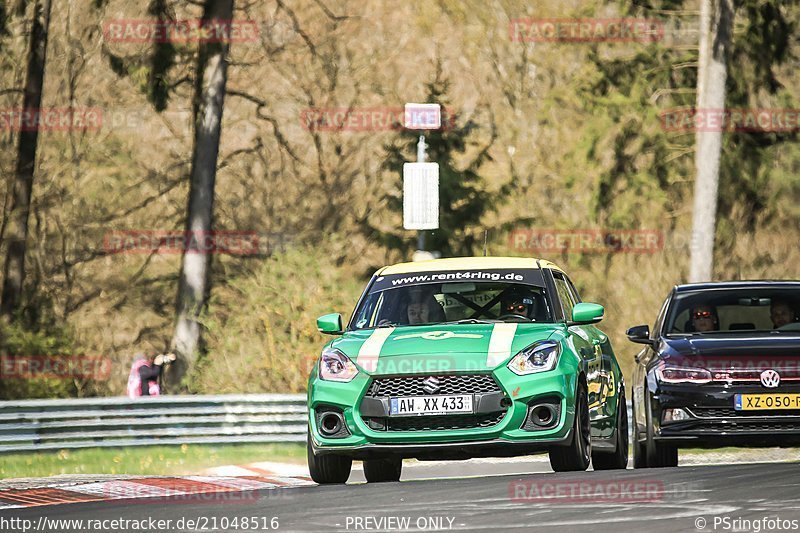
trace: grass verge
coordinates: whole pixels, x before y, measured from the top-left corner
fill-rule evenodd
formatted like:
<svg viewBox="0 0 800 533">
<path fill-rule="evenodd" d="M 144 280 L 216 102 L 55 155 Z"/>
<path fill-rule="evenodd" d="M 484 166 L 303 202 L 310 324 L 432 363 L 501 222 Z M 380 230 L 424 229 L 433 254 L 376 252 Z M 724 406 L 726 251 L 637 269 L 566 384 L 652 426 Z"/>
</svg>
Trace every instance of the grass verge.
<svg viewBox="0 0 800 533">
<path fill-rule="evenodd" d="M 205 445 L 151 446 L 124 448 L 98 448 L 0 455 L 0 478 L 44 477 L 62 474 L 115 474 L 178 475 L 195 474 L 206 468 L 231 464 L 238 465 L 262 461 L 268 461 L 301 464 L 305 462 L 305 444 L 279 444 Z"/>
</svg>

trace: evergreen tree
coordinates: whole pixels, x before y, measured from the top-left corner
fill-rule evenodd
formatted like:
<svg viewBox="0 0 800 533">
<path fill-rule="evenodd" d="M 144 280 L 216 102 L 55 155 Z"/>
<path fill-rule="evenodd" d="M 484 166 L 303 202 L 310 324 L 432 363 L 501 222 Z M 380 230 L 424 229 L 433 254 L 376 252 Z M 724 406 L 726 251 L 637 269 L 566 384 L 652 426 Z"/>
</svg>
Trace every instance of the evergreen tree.
<svg viewBox="0 0 800 533">
<path fill-rule="evenodd" d="M 482 220 L 508 192 L 506 187 L 496 192 L 486 191 L 484 179 L 480 175 L 481 166 L 492 159 L 489 152 L 494 136 L 490 140 L 464 168 L 459 167 L 457 160 L 471 147 L 470 139 L 479 126 L 471 117 L 460 125 L 456 125 L 456 118 L 448 109 L 448 94 L 449 81 L 443 77 L 439 66 L 435 79 L 426 85 L 427 94 L 425 102 L 441 104 L 442 110 L 442 129 L 425 131 L 425 141 L 427 145 L 427 162 L 439 163 L 440 229 L 425 232 L 425 246 L 427 250 L 439 252 L 445 257 L 474 255 L 477 242 L 482 242 Z M 389 210 L 402 216 L 403 208 L 403 183 L 402 170 L 404 162 L 415 162 L 419 131 L 403 129 L 394 143 L 385 146 L 386 157 L 381 169 L 396 177 L 395 186 L 383 199 Z M 398 222 L 395 230 L 381 230 L 362 219 L 362 225 L 369 237 L 387 247 L 408 254 L 416 247 L 417 239 Z"/>
<path fill-rule="evenodd" d="M 660 204 L 669 212 L 683 212 L 692 189 L 686 186 L 693 180 L 694 134 L 690 131 L 677 132 L 665 131 L 658 113 L 677 108 L 693 108 L 695 104 L 697 49 L 690 45 L 697 35 L 690 32 L 696 15 L 686 0 L 638 1 L 626 5 L 625 14 L 634 17 L 663 18 L 666 29 L 665 38 L 649 43 L 635 43 L 634 53 L 610 54 L 597 44 L 588 53 L 595 73 L 587 77 L 580 90 L 585 114 L 594 118 L 587 122 L 583 143 L 576 152 L 577 159 L 596 163 L 603 154 L 612 154 L 601 167 L 593 165 L 595 174 L 593 212 L 597 223 L 610 226 L 636 226 L 646 214 L 660 212 L 653 207 Z M 731 108 L 796 108 L 790 93 L 781 84 L 775 71 L 792 59 L 789 45 L 797 22 L 797 0 L 782 1 L 738 0 L 734 4 L 736 17 L 732 53 L 726 85 L 726 107 Z M 719 230 L 731 230 L 730 219 L 735 207 L 743 217 L 744 229 L 752 230 L 759 216 L 765 216 L 774 190 L 766 186 L 770 175 L 769 163 L 780 146 L 797 139 L 797 132 L 724 132 L 720 171 Z M 575 175 L 573 181 L 581 184 L 581 176 Z"/>
</svg>

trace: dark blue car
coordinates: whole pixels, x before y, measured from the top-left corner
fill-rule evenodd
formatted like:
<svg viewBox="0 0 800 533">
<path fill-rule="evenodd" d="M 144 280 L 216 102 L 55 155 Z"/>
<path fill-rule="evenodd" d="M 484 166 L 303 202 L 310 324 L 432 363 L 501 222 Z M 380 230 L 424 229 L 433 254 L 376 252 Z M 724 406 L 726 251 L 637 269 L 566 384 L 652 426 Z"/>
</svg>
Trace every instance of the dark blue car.
<svg viewBox="0 0 800 533">
<path fill-rule="evenodd" d="M 629 340 L 646 346 L 635 357 L 637 363 L 632 387 L 634 464 L 636 468 L 677 466 L 679 447 L 765 446 L 800 446 L 800 281 L 741 281 L 681 285 L 674 288 L 665 301 L 652 330 L 646 324 L 627 330 Z"/>
</svg>

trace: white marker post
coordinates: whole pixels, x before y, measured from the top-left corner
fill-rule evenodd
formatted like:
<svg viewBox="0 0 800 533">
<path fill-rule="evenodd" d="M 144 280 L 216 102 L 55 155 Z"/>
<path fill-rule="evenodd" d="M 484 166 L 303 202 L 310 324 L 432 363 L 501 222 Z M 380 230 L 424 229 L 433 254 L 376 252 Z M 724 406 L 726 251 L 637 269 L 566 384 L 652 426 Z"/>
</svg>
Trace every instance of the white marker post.
<svg viewBox="0 0 800 533">
<path fill-rule="evenodd" d="M 404 185 L 403 197 L 404 229 L 418 230 L 418 253 L 425 250 L 424 230 L 439 229 L 439 163 L 427 163 L 426 150 L 427 146 L 424 135 L 420 135 L 417 147 L 417 163 L 404 163 L 403 170 Z M 404 120 L 404 128 L 418 130 L 429 130 L 441 128 L 441 106 L 437 104 L 427 104 L 407 103 L 405 107 Z"/>
</svg>

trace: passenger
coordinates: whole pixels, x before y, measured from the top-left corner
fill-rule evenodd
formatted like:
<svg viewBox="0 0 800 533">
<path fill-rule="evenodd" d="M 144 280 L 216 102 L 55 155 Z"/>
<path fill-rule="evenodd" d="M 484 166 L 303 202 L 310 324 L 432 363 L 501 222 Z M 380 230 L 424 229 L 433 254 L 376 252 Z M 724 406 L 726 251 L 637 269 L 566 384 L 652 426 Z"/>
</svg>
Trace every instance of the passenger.
<svg viewBox="0 0 800 533">
<path fill-rule="evenodd" d="M 691 321 L 694 332 L 704 332 L 717 331 L 719 327 L 719 321 L 714 307 L 710 306 L 699 306 L 692 309 L 691 314 Z"/>
<path fill-rule="evenodd" d="M 409 325 L 414 325 L 425 324 L 437 321 L 443 321 L 444 317 L 438 316 L 443 314 L 441 307 L 431 292 L 421 287 L 414 287 L 409 293 L 410 298 L 407 307 L 407 317 Z"/>
<path fill-rule="evenodd" d="M 399 302 L 397 311 L 390 311 L 390 316 L 398 318 L 384 317 L 378 321 L 377 327 L 403 325 L 418 325 L 445 321 L 446 319 L 444 311 L 436 299 L 433 292 L 423 287 L 413 287 L 399 295 Z"/>
<path fill-rule="evenodd" d="M 785 300 L 773 299 L 772 298 L 770 314 L 775 329 L 776 329 L 796 321 L 796 317 L 795 312 L 789 302 Z"/>
</svg>

